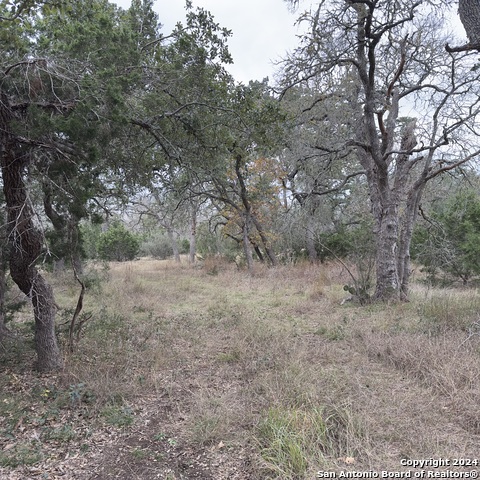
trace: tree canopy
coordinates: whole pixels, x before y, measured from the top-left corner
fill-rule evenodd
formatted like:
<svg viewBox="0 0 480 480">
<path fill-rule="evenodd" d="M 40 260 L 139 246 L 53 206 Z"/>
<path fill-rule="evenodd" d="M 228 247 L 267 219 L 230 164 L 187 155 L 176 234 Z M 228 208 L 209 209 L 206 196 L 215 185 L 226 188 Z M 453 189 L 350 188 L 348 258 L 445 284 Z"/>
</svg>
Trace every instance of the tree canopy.
<svg viewBox="0 0 480 480">
<path fill-rule="evenodd" d="M 336 151 L 353 152 L 365 173 L 374 223 L 374 234 L 376 242 L 376 297 L 384 299 L 406 297 L 408 290 L 411 234 L 426 183 L 440 174 L 458 167 L 479 155 L 477 120 L 479 109 L 477 92 L 480 84 L 477 70 L 464 55 L 455 55 L 444 49 L 448 39 L 443 19 L 452 2 L 393 2 L 332 0 L 317 3 L 311 12 L 306 12 L 302 18 L 310 27 L 301 45 L 286 62 L 284 78 L 284 93 L 296 85 L 314 86 L 323 92 L 323 101 L 333 96 L 347 105 L 353 122 L 340 124 L 330 117 L 327 126 L 330 132 L 345 126 L 342 136 L 337 134 Z"/>
</svg>

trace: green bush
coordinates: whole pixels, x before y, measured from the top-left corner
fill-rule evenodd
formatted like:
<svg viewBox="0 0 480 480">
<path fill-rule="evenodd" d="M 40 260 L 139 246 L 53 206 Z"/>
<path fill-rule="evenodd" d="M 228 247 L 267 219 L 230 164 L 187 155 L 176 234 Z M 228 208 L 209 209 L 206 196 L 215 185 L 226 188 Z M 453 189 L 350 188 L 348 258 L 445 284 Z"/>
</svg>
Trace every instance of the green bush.
<svg viewBox="0 0 480 480">
<path fill-rule="evenodd" d="M 140 245 L 140 255 L 152 257 L 158 259 L 165 259 L 173 255 L 173 250 L 171 241 L 163 230 L 158 230 L 149 234 Z M 189 240 L 184 238 L 185 239 L 177 240 L 178 249 L 180 254 L 189 254 L 190 244 Z"/>
<path fill-rule="evenodd" d="M 218 255 L 223 256 L 233 261 L 235 258 L 242 250 L 238 243 L 222 234 L 221 228 L 219 228 L 212 230 L 207 222 L 204 222 L 199 224 L 197 228 L 196 249 L 203 257 Z"/>
<path fill-rule="evenodd" d="M 461 279 L 464 284 L 468 283 L 474 276 L 480 274 L 480 196 L 477 192 L 469 190 L 457 193 L 435 207 L 431 215 L 431 221 L 427 224 L 422 224 L 416 227 L 412 241 L 411 255 L 414 259 L 422 264 L 427 272 L 431 281 L 437 281 L 439 274 L 455 279 Z M 444 281 L 449 279 L 444 277 Z"/>
<path fill-rule="evenodd" d="M 86 258 L 89 259 L 95 259 L 99 257 L 98 249 L 99 239 L 102 235 L 102 231 L 101 224 L 96 222 L 82 222 L 80 225 L 80 230 L 82 243 L 82 247 Z"/>
<path fill-rule="evenodd" d="M 143 256 L 147 256 L 152 257 L 158 259 L 165 259 L 173 255 L 173 251 L 172 247 L 171 242 L 166 235 L 162 234 L 158 234 L 148 238 L 148 239 L 141 244 L 140 249 L 140 254 Z"/>
<path fill-rule="evenodd" d="M 323 262 L 330 259 L 339 258 L 345 258 L 354 250 L 354 246 L 352 242 L 351 235 L 346 229 L 342 228 L 340 230 L 321 234 L 316 248 L 320 259 Z"/>
<path fill-rule="evenodd" d="M 98 243 L 98 254 L 101 259 L 108 261 L 124 261 L 133 260 L 139 252 L 140 242 L 139 238 L 133 233 L 128 230 L 119 222 L 114 222 L 107 231 L 101 234 Z"/>
<path fill-rule="evenodd" d="M 186 238 L 181 241 L 179 247 L 181 255 L 182 254 L 188 254 L 190 250 L 190 241 Z"/>
<path fill-rule="evenodd" d="M 375 262 L 375 243 L 373 235 L 372 223 L 370 218 L 366 218 L 354 226 L 342 226 L 334 232 L 326 233 L 320 236 L 317 252 L 322 262 L 328 259 L 334 259 L 344 261 L 355 267 L 350 273 L 352 277 L 353 285 L 345 285 L 344 290 L 357 297 L 361 304 L 369 300 L 369 291 L 372 287 Z"/>
<path fill-rule="evenodd" d="M 319 258 L 323 261 L 337 258 L 346 259 L 352 257 L 371 257 L 374 253 L 374 241 L 371 222 L 367 219 L 354 226 L 350 226 L 340 225 L 336 230 L 324 233 L 320 235 L 316 247 Z"/>
</svg>

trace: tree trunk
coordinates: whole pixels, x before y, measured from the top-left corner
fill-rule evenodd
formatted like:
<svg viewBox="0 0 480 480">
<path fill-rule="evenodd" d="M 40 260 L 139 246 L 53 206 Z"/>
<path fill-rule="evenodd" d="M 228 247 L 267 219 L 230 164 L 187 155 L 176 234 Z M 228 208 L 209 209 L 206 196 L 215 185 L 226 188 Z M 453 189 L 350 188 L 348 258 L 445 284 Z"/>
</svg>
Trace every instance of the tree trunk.
<svg viewBox="0 0 480 480">
<path fill-rule="evenodd" d="M 398 230 L 398 210 L 396 205 L 384 206 L 382 205 L 380 209 L 380 215 L 375 219 L 376 223 L 376 288 L 374 298 L 381 300 L 397 300 L 399 297 L 399 281 L 397 268 Z"/>
<path fill-rule="evenodd" d="M 172 228 L 167 228 L 167 235 L 169 239 L 171 244 L 175 262 L 177 263 L 181 263 L 180 253 L 179 252 L 178 243 L 173 230 Z"/>
<path fill-rule="evenodd" d="M 193 265 L 196 259 L 196 241 L 197 219 L 197 205 L 192 203 L 191 213 L 190 236 L 189 262 L 189 263 Z"/>
<path fill-rule="evenodd" d="M 470 43 L 473 45 L 480 45 L 480 2 L 477 0 L 459 0 L 459 8 L 458 10 L 461 21 L 466 31 L 466 33 Z"/>
<path fill-rule="evenodd" d="M 23 178 L 23 174 L 30 160 L 31 151 L 19 143 L 10 129 L 13 118 L 6 95 L 2 95 L 0 106 L 0 127 L 1 163 L 3 183 L 7 212 L 7 228 L 10 247 L 10 273 L 13 279 L 23 293 L 31 298 L 33 306 L 35 323 L 35 346 L 37 354 L 36 368 L 41 371 L 50 371 L 58 369 L 63 366 L 62 358 L 55 335 L 55 304 L 52 289 L 35 267 L 35 263 L 41 253 L 42 247 L 42 236 L 36 227 L 34 220 L 34 212 L 28 197 L 28 191 Z"/>
<path fill-rule="evenodd" d="M 422 173 L 409 189 L 403 214 L 400 223 L 398 261 L 398 268 L 401 294 L 401 298 L 406 300 L 408 296 L 408 290 L 411 271 L 410 268 L 410 250 L 411 242 L 420 204 L 425 188 L 427 181 L 431 163 L 433 158 L 433 152 L 430 152 L 428 156 Z M 405 182 L 400 179 L 398 183 L 405 184 Z M 412 143 L 414 139 L 412 136 Z"/>
<path fill-rule="evenodd" d="M 315 222 L 314 215 L 315 209 L 308 209 L 311 210 L 307 212 L 307 218 L 306 237 L 305 239 L 306 243 L 306 247 L 308 255 L 309 261 L 312 263 L 317 263 L 318 257 L 317 251 L 315 245 Z"/>
<path fill-rule="evenodd" d="M 317 200 L 312 195 L 308 198 L 301 195 L 295 195 L 296 199 L 305 213 L 306 222 L 305 233 L 305 245 L 309 261 L 313 264 L 318 262 L 318 255 L 315 244 L 315 233 L 316 229 L 315 220 L 315 214 L 317 207 Z"/>
<path fill-rule="evenodd" d="M 0 341 L 9 332 L 6 326 L 5 311 L 5 306 L 6 284 L 5 260 L 3 256 L 4 249 L 3 251 L 4 243 L 2 238 L 2 244 L 0 247 Z"/>
<path fill-rule="evenodd" d="M 374 219 L 374 227 L 376 274 L 376 287 L 373 299 L 384 301 L 398 301 L 400 297 L 399 281 L 397 267 L 398 233 L 398 205 L 396 196 L 392 194 L 389 179 L 388 168 L 379 166 L 373 159 L 371 154 L 362 148 L 357 148 L 357 154 L 360 162 L 365 169 L 368 183 L 372 215 Z M 362 132 L 360 128 L 359 138 L 364 138 Z"/>
<path fill-rule="evenodd" d="M 273 250 L 270 246 L 270 244 L 261 224 L 254 215 L 251 215 L 251 218 L 261 239 L 267 256 L 272 266 L 278 266 L 278 260 Z"/>
<path fill-rule="evenodd" d="M 258 259 L 261 263 L 264 263 L 265 261 L 264 257 L 261 251 L 259 246 L 254 242 L 250 239 L 250 242 L 253 247 Z"/>
<path fill-rule="evenodd" d="M 6 325 L 5 298 L 7 289 L 6 280 L 6 260 L 7 239 L 5 235 L 5 220 L 3 216 L 2 212 L 0 212 L 0 341 L 8 332 Z M 2 203 L 1 208 L 5 207 Z"/>
<path fill-rule="evenodd" d="M 410 270 L 410 245 L 419 203 L 424 189 L 425 181 L 424 175 L 412 185 L 407 197 L 406 192 L 409 181 L 409 175 L 413 164 L 410 160 L 410 153 L 417 143 L 415 135 L 415 121 L 408 123 L 403 129 L 400 147 L 402 153 L 396 154 L 394 174 L 389 174 L 387 168 L 382 168 L 372 162 L 373 167 L 367 170 L 372 207 L 372 211 L 375 221 L 376 255 L 376 285 L 375 298 L 382 300 L 393 300 L 406 299 Z M 400 216 L 400 205 L 403 205 L 402 214 Z"/>
<path fill-rule="evenodd" d="M 409 283 L 411 271 L 410 262 L 410 249 L 413 232 L 422 195 L 424 190 L 425 183 L 417 188 L 412 189 L 409 193 L 405 211 L 400 226 L 398 258 L 398 271 L 401 295 L 402 300 L 406 300 L 408 297 Z"/>
<path fill-rule="evenodd" d="M 390 104 L 387 117 L 384 121 L 383 114 L 379 114 L 376 107 L 377 95 L 374 73 L 374 66 L 370 63 L 375 54 L 375 43 L 368 43 L 366 38 L 367 24 L 371 19 L 372 11 L 368 11 L 365 5 L 356 4 L 352 6 L 357 10 L 359 22 L 357 27 L 359 47 L 357 53 L 359 80 L 363 86 L 364 100 L 356 98 L 358 120 L 356 134 L 358 143 L 363 146 L 356 148 L 359 161 L 366 171 L 373 217 L 375 222 L 374 229 L 376 252 L 376 287 L 374 299 L 384 301 L 400 301 L 400 287 L 398 267 L 399 217 L 400 203 L 408 181 L 408 158 L 416 142 L 414 133 L 415 123 L 411 122 L 405 127 L 402 137 L 400 150 L 405 153 L 396 154 L 389 153 L 394 146 L 399 110 L 399 94 L 393 83 L 388 86 L 387 96 Z M 397 76 L 402 73 L 403 65 L 401 60 Z M 367 45 L 368 53 L 362 46 Z M 359 94 L 361 90 L 356 90 L 355 95 Z"/>
<path fill-rule="evenodd" d="M 250 225 L 251 221 L 250 216 L 248 210 L 245 214 L 245 219 L 243 227 L 243 237 L 242 235 L 244 253 L 246 261 L 247 268 L 249 272 L 253 272 L 253 257 L 251 248 L 251 244 L 249 238 Z"/>
</svg>

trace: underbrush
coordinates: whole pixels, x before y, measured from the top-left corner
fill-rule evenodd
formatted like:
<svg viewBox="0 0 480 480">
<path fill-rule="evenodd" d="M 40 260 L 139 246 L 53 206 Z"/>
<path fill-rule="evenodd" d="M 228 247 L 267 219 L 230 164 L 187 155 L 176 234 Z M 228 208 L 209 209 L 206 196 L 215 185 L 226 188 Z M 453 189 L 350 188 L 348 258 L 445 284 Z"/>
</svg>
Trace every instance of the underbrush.
<svg viewBox="0 0 480 480">
<path fill-rule="evenodd" d="M 476 413 L 480 397 L 480 331 L 478 327 L 479 297 L 477 291 L 428 291 L 415 287 L 410 304 L 361 306 L 350 303 L 341 306 L 346 273 L 337 267 L 303 265 L 256 270 L 254 276 L 218 261 L 193 268 L 167 261 L 145 260 L 112 264 L 98 274 L 90 273 L 92 280 L 84 301 L 85 318 L 72 354 L 68 352 L 68 320 L 77 300 L 79 285 L 71 278 L 54 279 L 61 326 L 58 332 L 66 354 L 66 370 L 55 376 L 31 374 L 25 364 L 33 354 L 28 340 L 3 347 L 0 353 L 7 369 L 1 380 L 0 416 L 2 420 L 0 466 L 10 469 L 52 461 L 61 451 L 73 457 L 90 456 L 93 437 L 115 438 L 123 432 L 142 430 L 144 438 L 158 437 L 159 427 L 164 438 L 175 438 L 176 444 L 232 455 L 240 448 L 250 451 L 250 470 L 246 478 L 313 479 L 317 470 L 398 469 L 400 459 L 463 456 L 478 450 L 480 429 Z M 19 328 L 23 339 L 30 330 Z"/>
<path fill-rule="evenodd" d="M 457 331 L 470 332 L 472 329 L 480 332 L 480 326 L 478 323 L 480 320 L 480 294 L 478 290 L 456 289 L 442 289 L 444 290 L 425 291 L 423 298 L 418 300 L 417 309 L 419 317 L 419 327 L 428 334 L 438 334 L 445 333 L 449 331 Z"/>
</svg>

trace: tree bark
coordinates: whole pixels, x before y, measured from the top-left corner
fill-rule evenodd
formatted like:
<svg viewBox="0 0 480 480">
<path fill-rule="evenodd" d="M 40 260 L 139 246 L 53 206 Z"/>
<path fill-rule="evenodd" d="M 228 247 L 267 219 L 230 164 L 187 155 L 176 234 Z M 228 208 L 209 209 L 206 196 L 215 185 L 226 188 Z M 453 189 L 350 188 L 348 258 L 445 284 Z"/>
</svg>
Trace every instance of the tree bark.
<svg viewBox="0 0 480 480">
<path fill-rule="evenodd" d="M 406 186 L 407 177 L 403 178 L 403 170 L 409 154 L 395 158 L 387 153 L 393 148 L 399 109 L 399 95 L 393 81 L 385 94 L 390 104 L 387 121 L 383 121 L 383 114 L 379 114 L 376 107 L 377 90 L 376 92 L 374 63 L 376 42 L 368 42 L 366 37 L 367 25 L 371 22 L 372 10 L 367 11 L 365 5 L 354 5 L 358 15 L 358 45 L 357 54 L 359 78 L 365 98 L 363 110 L 358 112 L 359 118 L 357 133 L 357 141 L 361 147 L 356 147 L 360 164 L 365 168 L 369 189 L 372 213 L 374 220 L 374 231 L 376 251 L 376 287 L 374 299 L 384 301 L 398 301 L 400 297 L 400 285 L 397 260 L 399 227 L 399 209 L 402 191 Z M 411 139 L 406 133 L 402 139 L 402 149 L 410 149 Z M 403 70 L 404 54 L 402 49 L 402 57 L 395 78 L 399 77 Z M 392 177 L 390 163 L 397 165 Z M 406 184 L 398 182 L 400 175 Z"/>
<path fill-rule="evenodd" d="M 381 300 L 406 299 L 410 272 L 410 245 L 419 204 L 422 196 L 426 180 L 424 174 L 410 188 L 407 195 L 407 189 L 409 182 L 409 174 L 413 164 L 409 161 L 410 153 L 416 145 L 415 128 L 415 122 L 411 122 L 404 127 L 400 144 L 401 153 L 396 155 L 395 162 L 395 170 L 393 174 L 389 174 L 387 168 L 382 168 L 376 163 L 370 161 L 370 167 L 367 171 L 373 215 L 375 220 L 376 258 L 376 289 L 374 297 Z M 368 165 L 368 155 L 364 152 L 363 164 Z M 403 212 L 400 215 L 400 205 L 404 205 Z"/>
<path fill-rule="evenodd" d="M 392 193 L 389 179 L 389 175 L 387 166 L 375 161 L 372 153 L 359 146 L 357 153 L 361 165 L 365 168 L 369 190 L 372 215 L 374 219 L 374 226 L 376 273 L 376 287 L 374 295 L 374 299 L 386 301 L 399 299 L 399 281 L 397 267 L 398 233 L 398 201 Z M 369 138 L 365 124 L 359 123 L 359 130 L 356 136 L 363 142 Z"/>
<path fill-rule="evenodd" d="M 376 288 L 374 298 L 381 300 L 386 300 L 397 299 L 399 295 L 399 281 L 397 267 L 396 256 L 398 248 L 398 210 L 397 205 L 386 205 L 382 204 L 378 209 L 378 213 L 375 219 L 376 223 Z"/>
<path fill-rule="evenodd" d="M 250 242 L 257 256 L 258 260 L 262 263 L 266 262 L 259 246 L 251 239 L 250 238 Z"/>
<path fill-rule="evenodd" d="M 7 290 L 6 279 L 6 267 L 7 257 L 6 253 L 7 247 L 7 239 L 5 235 L 5 219 L 1 211 L 0 214 L 0 341 L 9 332 L 6 326 L 5 298 Z M 4 206 L 2 201 L 1 208 L 5 207 Z"/>
<path fill-rule="evenodd" d="M 4 243 L 2 240 L 2 244 L 0 248 L 0 341 L 9 332 L 6 326 L 5 309 L 6 281 L 5 260 L 3 254 L 3 249 Z"/>
<path fill-rule="evenodd" d="M 413 232 L 419 208 L 425 185 L 424 183 L 416 189 L 412 189 L 409 193 L 403 218 L 401 220 L 399 238 L 399 248 L 397 258 L 398 265 L 397 267 L 399 278 L 401 299 L 407 300 L 409 291 L 409 282 L 411 273 L 410 260 L 410 249 Z"/>
<path fill-rule="evenodd" d="M 251 217 L 252 221 L 261 239 L 267 256 L 272 266 L 278 266 L 278 260 L 272 248 L 270 247 L 270 243 L 265 233 L 261 224 L 253 214 Z"/>
<path fill-rule="evenodd" d="M 459 13 L 460 19 L 466 31 L 467 36 L 469 40 L 470 44 L 480 46 L 480 2 L 477 0 L 459 0 L 459 7 L 458 11 Z"/>
<path fill-rule="evenodd" d="M 251 248 L 251 244 L 249 238 L 250 227 L 251 221 L 249 212 L 247 211 L 245 214 L 245 218 L 243 226 L 243 237 L 242 235 L 244 253 L 247 267 L 248 271 L 251 272 L 253 271 L 253 257 Z"/>
<path fill-rule="evenodd" d="M 0 104 L 0 125 L 1 165 L 4 191 L 7 210 L 7 228 L 10 247 L 10 273 L 13 279 L 23 293 L 31 298 L 33 307 L 35 323 L 35 347 L 37 355 L 36 368 L 41 371 L 52 371 L 63 367 L 63 362 L 55 334 L 55 303 L 52 289 L 36 268 L 35 263 L 42 251 L 43 239 L 34 222 L 34 212 L 28 197 L 28 190 L 23 177 L 26 168 L 30 162 L 31 154 L 30 150 L 20 144 L 11 129 L 13 117 L 6 95 L 2 94 Z"/>
</svg>

